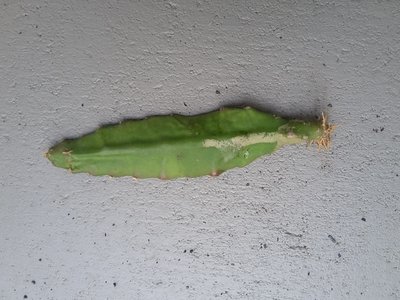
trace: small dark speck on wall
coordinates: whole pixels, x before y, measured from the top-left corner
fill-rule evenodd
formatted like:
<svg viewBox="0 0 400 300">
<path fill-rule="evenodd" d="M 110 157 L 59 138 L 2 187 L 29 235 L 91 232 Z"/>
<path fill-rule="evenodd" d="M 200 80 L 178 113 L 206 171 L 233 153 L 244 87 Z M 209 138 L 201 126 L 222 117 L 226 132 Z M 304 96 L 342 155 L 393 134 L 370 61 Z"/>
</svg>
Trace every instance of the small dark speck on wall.
<svg viewBox="0 0 400 300">
<path fill-rule="evenodd" d="M 222 93 L 218 90 L 216 90 L 216 94 L 218 94 L 218 95 Z"/>
<path fill-rule="evenodd" d="M 116 287 L 117 285 L 116 281 L 115 283 L 114 281 L 113 286 Z"/>
<path fill-rule="evenodd" d="M 333 243 L 338 244 L 336 240 L 333 236 L 329 234 L 328 237 Z"/>
<path fill-rule="evenodd" d="M 26 299 L 29 297 L 26 295 L 24 295 L 23 298 Z"/>
<path fill-rule="evenodd" d="M 366 222 L 366 218 L 364 217 L 362 217 L 361 220 L 365 222 Z"/>
<path fill-rule="evenodd" d="M 36 284 L 36 281 L 34 280 L 31 281 L 32 284 Z"/>
</svg>

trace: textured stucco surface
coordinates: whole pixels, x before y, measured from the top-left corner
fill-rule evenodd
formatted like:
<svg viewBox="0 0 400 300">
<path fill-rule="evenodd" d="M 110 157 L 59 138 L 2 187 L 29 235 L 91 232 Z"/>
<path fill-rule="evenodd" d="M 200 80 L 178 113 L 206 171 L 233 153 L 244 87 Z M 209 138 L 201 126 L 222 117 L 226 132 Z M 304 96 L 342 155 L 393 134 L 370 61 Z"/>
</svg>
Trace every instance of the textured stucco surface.
<svg viewBox="0 0 400 300">
<path fill-rule="evenodd" d="M 400 299 L 400 202 L 399 198 L 400 108 L 400 1 L 390 1 L 38 1 L 0 0 L 0 19 L 0 299 L 73 299 Z M 216 178 L 183 179 L 174 181 L 118 179 L 72 174 L 52 166 L 42 154 L 59 139 L 87 133 L 102 124 L 150 115 L 171 113 L 196 114 L 234 104 L 248 104 L 286 116 L 312 117 L 325 110 L 338 126 L 330 152 L 320 152 L 301 146 L 291 146 L 271 156 L 260 159 L 244 169 L 235 169 Z"/>
</svg>

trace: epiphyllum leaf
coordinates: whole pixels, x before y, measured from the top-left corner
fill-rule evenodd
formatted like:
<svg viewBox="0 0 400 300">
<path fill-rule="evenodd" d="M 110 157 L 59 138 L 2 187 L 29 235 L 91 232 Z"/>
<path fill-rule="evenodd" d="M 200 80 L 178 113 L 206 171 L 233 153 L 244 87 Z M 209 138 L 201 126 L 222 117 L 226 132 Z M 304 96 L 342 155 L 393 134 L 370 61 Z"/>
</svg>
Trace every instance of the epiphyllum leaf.
<svg viewBox="0 0 400 300">
<path fill-rule="evenodd" d="M 329 147 L 330 137 L 333 127 L 327 124 L 324 117 L 319 121 L 312 122 L 286 119 L 248 107 L 244 108 L 227 108 L 205 114 L 193 116 L 174 115 L 160 116 L 154 116 L 141 120 L 128 120 L 116 125 L 102 127 L 91 133 L 76 139 L 68 139 L 61 142 L 50 149 L 46 155 L 55 166 L 67 169 L 74 173 L 85 172 L 94 175 L 127 176 L 138 178 L 154 178 L 169 179 L 181 177 L 196 177 L 206 175 L 217 175 L 232 168 L 246 166 L 258 157 L 271 153 L 285 145 L 305 142 L 314 143 L 323 148 Z"/>
</svg>

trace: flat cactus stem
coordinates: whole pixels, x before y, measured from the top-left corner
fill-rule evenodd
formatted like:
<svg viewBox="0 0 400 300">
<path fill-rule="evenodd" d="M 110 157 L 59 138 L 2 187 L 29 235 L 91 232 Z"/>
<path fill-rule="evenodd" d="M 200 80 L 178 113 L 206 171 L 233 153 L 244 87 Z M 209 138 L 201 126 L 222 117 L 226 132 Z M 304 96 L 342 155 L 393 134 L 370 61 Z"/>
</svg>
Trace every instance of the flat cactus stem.
<svg viewBox="0 0 400 300">
<path fill-rule="evenodd" d="M 68 169 L 73 173 L 85 172 L 93 175 L 130 176 L 137 178 L 153 178 L 170 179 L 182 177 L 195 177 L 207 175 L 216 176 L 227 170 L 237 167 L 244 167 L 261 156 L 270 154 L 285 145 L 301 143 L 316 143 L 320 149 L 329 147 L 331 134 L 334 126 L 328 125 L 324 115 L 321 121 L 312 122 L 286 119 L 247 107 L 245 108 L 226 108 L 205 114 L 193 116 L 174 115 L 160 116 L 154 116 L 141 120 L 128 120 L 115 125 L 104 126 L 91 133 L 76 139 L 67 139 L 52 147 L 46 154 L 47 158 L 57 167 Z"/>
</svg>

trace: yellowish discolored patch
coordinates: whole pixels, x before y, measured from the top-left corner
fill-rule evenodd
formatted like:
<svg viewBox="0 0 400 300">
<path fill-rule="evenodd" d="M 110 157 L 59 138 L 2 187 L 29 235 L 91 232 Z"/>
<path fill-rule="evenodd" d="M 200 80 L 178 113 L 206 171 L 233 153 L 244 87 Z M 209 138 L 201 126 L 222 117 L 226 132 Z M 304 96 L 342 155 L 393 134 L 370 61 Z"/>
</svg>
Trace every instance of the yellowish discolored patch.
<svg viewBox="0 0 400 300">
<path fill-rule="evenodd" d="M 265 143 L 276 143 L 278 147 L 288 144 L 295 144 L 304 141 L 302 138 L 292 133 L 288 135 L 284 135 L 280 133 L 271 133 L 267 134 L 263 133 L 257 133 L 255 134 L 243 135 L 221 140 L 213 139 L 207 139 L 203 141 L 203 147 L 207 148 L 212 147 L 223 150 L 231 150 L 229 149 L 237 150 L 247 146 L 256 144 Z"/>
</svg>

